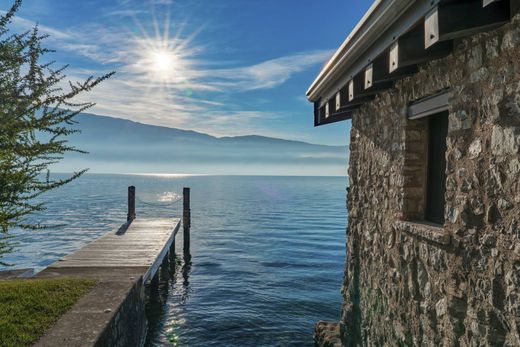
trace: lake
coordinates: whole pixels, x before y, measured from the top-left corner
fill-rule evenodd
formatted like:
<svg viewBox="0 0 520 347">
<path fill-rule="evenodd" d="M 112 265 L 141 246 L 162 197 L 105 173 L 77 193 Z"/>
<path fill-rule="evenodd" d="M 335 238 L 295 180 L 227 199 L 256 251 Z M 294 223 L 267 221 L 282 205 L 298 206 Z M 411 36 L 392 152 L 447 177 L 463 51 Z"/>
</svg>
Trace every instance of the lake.
<svg viewBox="0 0 520 347">
<path fill-rule="evenodd" d="M 345 203 L 346 177 L 196 176 L 110 175 L 89 174 L 66 186 L 44 195 L 49 202 L 46 213 L 32 216 L 30 220 L 57 226 L 44 231 L 32 232 L 15 232 L 18 245 L 15 253 L 8 256 L 5 260 L 16 264 L 16 268 L 30 267 L 41 269 L 123 223 L 126 219 L 127 186 L 135 184 L 137 191 L 137 215 L 144 217 L 181 217 L 182 202 L 174 203 L 182 193 L 182 186 L 190 187 L 192 215 L 191 241 L 192 265 L 183 272 L 180 265 L 170 281 L 161 284 L 162 301 L 148 304 L 150 325 L 147 346 L 177 345 L 182 346 L 313 346 L 312 336 L 314 323 L 319 320 L 338 320 L 342 298 L 340 292 L 344 268 L 346 213 Z M 182 253 L 182 242 L 179 238 L 176 249 Z"/>
</svg>

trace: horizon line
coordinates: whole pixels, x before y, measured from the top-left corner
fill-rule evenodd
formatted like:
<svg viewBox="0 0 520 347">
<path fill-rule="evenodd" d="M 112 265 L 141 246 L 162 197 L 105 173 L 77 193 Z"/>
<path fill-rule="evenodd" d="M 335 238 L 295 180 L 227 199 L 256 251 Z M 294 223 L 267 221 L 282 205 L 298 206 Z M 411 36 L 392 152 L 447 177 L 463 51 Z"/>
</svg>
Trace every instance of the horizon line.
<svg viewBox="0 0 520 347">
<path fill-rule="evenodd" d="M 278 174 L 274 175 L 270 174 L 211 174 L 189 173 L 120 173 L 98 172 L 87 172 L 83 175 L 110 175 L 133 176 L 146 176 L 155 177 L 176 178 L 193 177 L 216 176 L 234 176 L 241 177 L 239 176 L 254 177 L 335 177 L 348 178 L 348 175 L 306 175 L 284 174 Z M 75 172 L 61 172 L 57 171 L 55 172 L 51 172 L 51 174 L 72 174 Z"/>
</svg>

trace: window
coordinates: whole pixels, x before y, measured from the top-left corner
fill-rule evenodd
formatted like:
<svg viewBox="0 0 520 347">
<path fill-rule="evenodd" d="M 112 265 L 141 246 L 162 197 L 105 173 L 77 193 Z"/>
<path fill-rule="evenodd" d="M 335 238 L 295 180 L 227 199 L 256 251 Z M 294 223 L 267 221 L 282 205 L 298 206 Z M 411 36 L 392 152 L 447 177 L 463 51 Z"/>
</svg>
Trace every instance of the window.
<svg viewBox="0 0 520 347">
<path fill-rule="evenodd" d="M 444 219 L 446 184 L 446 142 L 448 134 L 448 123 L 450 90 L 448 89 L 410 103 L 408 107 L 407 121 L 404 128 L 404 138 L 405 144 L 404 148 L 403 175 L 403 202 L 400 217 L 403 221 L 429 222 L 425 224 L 444 224 Z"/>
<path fill-rule="evenodd" d="M 402 201 L 394 226 L 395 230 L 400 230 L 438 244 L 449 245 L 451 236 L 443 229 L 444 221 L 446 182 L 446 154 L 447 148 L 449 104 L 450 90 L 444 90 L 438 93 L 410 103 L 407 112 L 407 120 L 404 126 L 404 150 L 401 186 L 402 190 Z"/>
<path fill-rule="evenodd" d="M 441 112 L 428 117 L 428 152 L 426 197 L 425 220 L 444 225 L 445 190 L 446 192 L 446 160 L 445 156 L 446 150 L 446 140 L 448 129 L 448 112 Z"/>
</svg>

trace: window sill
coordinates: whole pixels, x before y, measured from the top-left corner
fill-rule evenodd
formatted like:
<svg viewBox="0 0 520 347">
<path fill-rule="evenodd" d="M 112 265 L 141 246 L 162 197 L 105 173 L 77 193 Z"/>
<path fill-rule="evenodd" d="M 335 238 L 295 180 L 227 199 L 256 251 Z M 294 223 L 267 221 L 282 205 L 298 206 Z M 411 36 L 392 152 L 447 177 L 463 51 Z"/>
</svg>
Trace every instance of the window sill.
<svg viewBox="0 0 520 347">
<path fill-rule="evenodd" d="M 428 240 L 439 244 L 446 245 L 450 245 L 450 235 L 443 229 L 442 225 L 432 223 L 424 221 L 395 221 L 394 226 L 395 230 L 402 231 L 411 234 L 420 238 Z"/>
</svg>

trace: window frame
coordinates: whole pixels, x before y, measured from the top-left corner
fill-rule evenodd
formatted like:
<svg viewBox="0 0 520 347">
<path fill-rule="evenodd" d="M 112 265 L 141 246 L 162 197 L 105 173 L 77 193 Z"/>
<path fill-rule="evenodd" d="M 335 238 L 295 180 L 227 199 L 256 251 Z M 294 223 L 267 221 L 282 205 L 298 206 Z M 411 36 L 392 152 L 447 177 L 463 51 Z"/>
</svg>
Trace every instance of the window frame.
<svg viewBox="0 0 520 347">
<path fill-rule="evenodd" d="M 451 94 L 449 89 L 445 89 L 437 93 L 424 98 L 422 98 L 409 104 L 407 114 L 409 120 L 413 120 L 422 118 L 449 110 L 449 99 Z"/>
<path fill-rule="evenodd" d="M 431 227 L 442 228 L 444 224 L 438 224 L 427 219 L 428 189 L 429 178 L 428 177 L 430 157 L 429 148 L 430 136 L 429 131 L 430 125 L 430 121 L 429 117 L 437 114 L 446 112 L 449 117 L 449 100 L 451 95 L 449 87 L 429 96 L 428 96 L 409 103 L 407 110 L 405 132 L 405 150 L 403 166 L 404 171 L 403 188 L 403 208 L 400 213 L 402 221 L 406 221 L 423 224 Z M 447 139 L 449 131 L 445 134 Z M 446 205 L 446 200 L 444 200 L 444 208 Z"/>
</svg>

